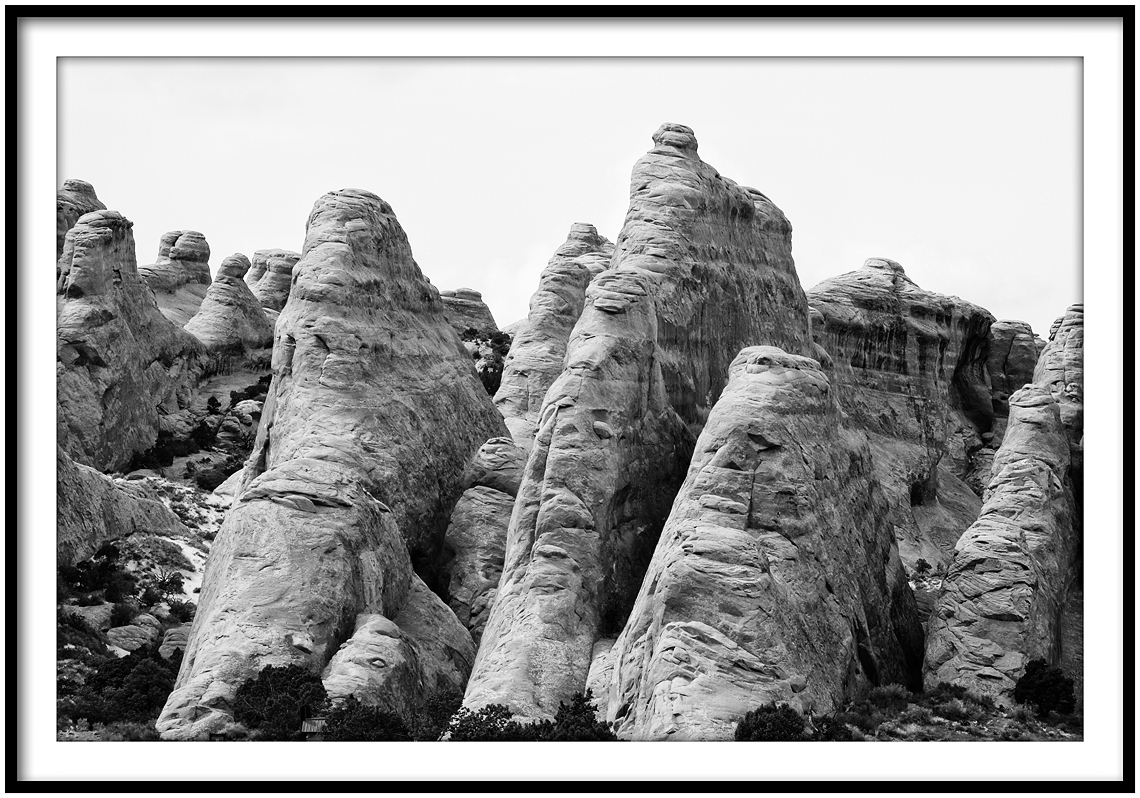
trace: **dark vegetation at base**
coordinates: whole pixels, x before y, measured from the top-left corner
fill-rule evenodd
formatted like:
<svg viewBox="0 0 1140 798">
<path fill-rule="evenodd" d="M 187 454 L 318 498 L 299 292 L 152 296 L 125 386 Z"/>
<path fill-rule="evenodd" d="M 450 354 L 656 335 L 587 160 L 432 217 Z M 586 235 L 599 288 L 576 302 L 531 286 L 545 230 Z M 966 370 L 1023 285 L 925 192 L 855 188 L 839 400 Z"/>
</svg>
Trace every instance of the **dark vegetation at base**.
<svg viewBox="0 0 1140 798">
<path fill-rule="evenodd" d="M 77 724 L 84 720 L 88 723 L 130 723 L 153 727 L 174 684 L 182 660 L 181 652 L 176 652 L 168 661 L 159 655 L 156 647 L 143 647 L 121 658 L 108 654 L 104 646 L 101 653 L 94 642 L 100 639 L 98 633 L 77 617 L 62 617 L 59 622 L 60 640 L 66 639 L 74 645 L 77 638 L 83 641 L 85 654 L 79 654 L 70 668 L 60 673 L 57 682 L 57 720 L 62 723 Z"/>
<path fill-rule="evenodd" d="M 460 340 L 477 344 L 472 355 L 474 361 L 483 361 L 482 367 L 475 369 L 487 393 L 493 397 L 499 389 L 506 356 L 509 351 L 512 341 L 511 336 L 505 332 L 497 331 L 492 333 L 471 327 L 462 333 Z"/>
<path fill-rule="evenodd" d="M 1027 664 L 1025 672 L 1016 683 L 1013 696 L 1016 703 L 1033 705 L 1040 716 L 1045 716 L 1054 711 L 1060 714 L 1070 714 L 1076 709 L 1076 700 L 1074 690 L 1074 681 L 1066 676 L 1060 668 L 1051 666 L 1043 659 L 1036 659 Z"/>
<path fill-rule="evenodd" d="M 619 741 L 607 724 L 597 720 L 591 690 L 571 698 L 570 704 L 562 701 L 554 719 L 527 724 L 516 721 L 507 707 L 497 704 L 486 706 L 477 711 L 462 709 L 453 718 L 450 729 L 450 741 L 497 741 L 501 742 L 530 741 Z"/>
</svg>

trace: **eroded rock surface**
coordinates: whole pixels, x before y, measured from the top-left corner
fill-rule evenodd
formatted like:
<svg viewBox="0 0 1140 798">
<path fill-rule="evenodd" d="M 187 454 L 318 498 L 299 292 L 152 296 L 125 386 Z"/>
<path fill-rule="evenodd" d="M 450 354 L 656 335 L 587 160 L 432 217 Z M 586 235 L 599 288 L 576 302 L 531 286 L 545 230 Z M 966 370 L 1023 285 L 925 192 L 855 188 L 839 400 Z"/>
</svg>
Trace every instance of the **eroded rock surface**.
<svg viewBox="0 0 1140 798">
<path fill-rule="evenodd" d="M 551 718 L 561 702 L 585 687 L 596 640 L 617 635 L 628 615 L 661 528 L 686 469 L 697 432 L 728 377 L 728 366 L 742 346 L 768 343 L 806 352 L 811 346 L 807 305 L 790 257 L 790 226 L 778 208 L 759 192 L 740 187 L 700 160 L 691 129 L 666 123 L 654 135 L 655 147 L 633 167 L 630 206 L 610 269 L 597 276 L 588 287 L 583 311 L 569 339 L 563 371 L 547 391 L 508 533 L 503 574 L 464 701 L 470 707 L 502 702 L 523 718 Z"/>
<path fill-rule="evenodd" d="M 57 194 L 57 259 L 62 255 L 67 232 L 75 225 L 79 218 L 86 214 L 99 210 L 105 210 L 106 206 L 97 197 L 93 186 L 84 180 L 67 179 Z"/>
<path fill-rule="evenodd" d="M 1067 309 L 1065 313 L 1055 324 L 1048 342 L 1042 352 L 1034 371 L 1033 383 L 1048 389 L 1056 401 L 1070 446 L 1074 475 L 1079 482 L 1082 469 L 1083 453 L 1083 304 L 1074 304 Z"/>
<path fill-rule="evenodd" d="M 133 454 L 150 448 L 158 432 L 190 402 L 200 371 L 201 343 L 163 317 L 137 271 L 131 222 L 115 211 L 101 210 L 83 216 L 67 235 L 57 289 L 57 437 L 60 446 L 75 460 L 102 470 L 121 469 L 128 464 Z"/>
<path fill-rule="evenodd" d="M 600 659 L 598 668 L 613 668 L 602 700 L 621 737 L 642 740 L 731 740 L 737 721 L 751 708 L 770 701 L 786 702 L 801 711 L 827 712 L 870 685 L 900 683 L 917 689 L 922 657 L 922 633 L 863 435 L 840 428 L 841 411 L 819 363 L 768 346 L 744 349 L 733 363 L 731 380 L 710 415 L 629 620 L 611 652 Z"/>
<path fill-rule="evenodd" d="M 257 250 L 252 258 L 252 267 L 246 277 L 246 282 L 250 284 L 254 295 L 263 307 L 269 310 L 280 312 L 284 307 L 289 295 L 293 270 L 301 257 L 299 253 L 281 249 Z"/>
<path fill-rule="evenodd" d="M 598 234 L 594 225 L 578 223 L 573 225 L 566 240 L 557 250 L 540 276 L 538 289 L 531 298 L 528 316 L 513 333 L 513 341 L 505 362 L 501 383 L 495 397 L 495 404 L 503 415 L 516 443 L 529 450 L 545 394 L 563 369 L 569 336 L 583 309 L 586 287 L 591 279 L 609 266 L 614 244 Z"/>
<path fill-rule="evenodd" d="M 452 290 L 445 290 L 440 292 L 448 322 L 460 336 L 470 328 L 490 335 L 498 331 L 497 325 L 487 305 L 483 302 L 481 293 L 468 287 Z"/>
<path fill-rule="evenodd" d="M 884 258 L 870 258 L 861 269 L 826 280 L 807 292 L 814 311 L 812 331 L 816 344 L 829 355 L 828 372 L 850 424 L 868 433 L 880 482 L 887 495 L 904 562 L 910 567 L 921 557 L 939 569 L 949 563 L 956 534 L 946 532 L 947 524 L 961 532 L 975 519 L 980 500 L 965 505 L 961 514 L 939 500 L 939 483 L 960 482 L 971 472 L 971 458 L 980 448 L 993 423 L 992 399 L 985 371 L 993 315 L 969 302 L 924 290 L 907 277 L 902 265 Z M 926 525 L 927 519 L 938 519 L 938 531 Z"/>
<path fill-rule="evenodd" d="M 1039 356 L 1038 341 L 1029 324 L 1020 321 L 1000 320 L 991 324 L 989 352 L 987 367 L 991 386 L 994 415 L 1008 417 L 1008 399 L 1010 395 L 1033 381 L 1036 364 Z"/>
<path fill-rule="evenodd" d="M 274 326 L 265 315 L 259 302 L 243 279 L 250 267 L 250 261 L 239 253 L 225 258 L 202 303 L 194 317 L 185 325 L 185 330 L 199 339 L 210 353 L 243 353 L 272 346 Z"/>
<path fill-rule="evenodd" d="M 482 442 L 507 432 L 444 317 L 441 301 L 412 259 L 407 240 L 388 204 L 369 192 L 348 189 L 328 194 L 318 200 L 310 216 L 303 255 L 296 267 L 290 298 L 277 323 L 273 362 L 274 376 L 251 457 L 233 503 L 212 547 L 199 604 L 179 678 L 156 727 L 169 739 L 199 738 L 227 721 L 235 690 L 263 666 L 296 663 L 322 671 L 342 644 L 354 635 L 360 615 L 381 615 L 399 625 L 402 614 L 425 594 L 408 551 L 429 566 L 437 553 L 451 508 L 460 493 L 464 466 Z M 423 660 L 423 650 L 442 652 L 446 646 L 433 645 L 419 651 L 424 677 L 451 665 Z"/>
<path fill-rule="evenodd" d="M 199 231 L 170 231 L 161 237 L 158 255 L 155 263 L 138 266 L 138 272 L 153 292 L 159 308 L 166 317 L 178 327 L 182 327 L 196 314 L 205 297 L 212 278 L 209 267 L 210 248 L 204 236 Z"/>
<path fill-rule="evenodd" d="M 1072 487 L 1069 477 L 1070 451 L 1060 408 L 1048 388 L 1031 383 L 1009 397 L 1009 423 L 1002 445 L 996 454 L 980 517 L 961 537 L 930 622 L 925 665 L 926 679 L 932 683 L 945 681 L 965 686 L 975 692 L 1009 700 L 1026 663 L 1038 657 L 1054 662 L 1058 659 L 1059 622 L 1067 591 L 1074 578 L 1079 541 Z"/>
</svg>

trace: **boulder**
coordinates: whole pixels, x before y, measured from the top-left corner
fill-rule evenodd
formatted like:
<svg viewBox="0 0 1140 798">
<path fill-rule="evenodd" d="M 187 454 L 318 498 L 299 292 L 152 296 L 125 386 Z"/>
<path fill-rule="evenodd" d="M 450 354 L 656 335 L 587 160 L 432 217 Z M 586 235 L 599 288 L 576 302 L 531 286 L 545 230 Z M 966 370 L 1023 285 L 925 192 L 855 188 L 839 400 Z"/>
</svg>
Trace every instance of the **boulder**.
<svg viewBox="0 0 1140 798">
<path fill-rule="evenodd" d="M 168 536 L 188 535 L 189 531 L 175 514 L 159 501 L 140 497 L 116 484 L 107 476 L 89 467 L 74 463 L 61 448 L 57 447 L 57 525 L 56 538 L 57 566 L 70 565 L 89 558 L 105 543 L 129 537 L 137 532 Z"/>
<path fill-rule="evenodd" d="M 445 290 L 440 292 L 448 322 L 461 337 L 467 330 L 472 328 L 489 336 L 499 331 L 496 323 L 487 305 L 483 302 L 481 293 L 469 288 L 461 288 L 454 290 Z"/>
<path fill-rule="evenodd" d="M 1054 663 L 1059 659 L 1060 621 L 1067 593 L 1078 568 L 1079 539 L 1072 486 L 1069 476 L 1070 450 L 1060 408 L 1048 387 L 1031 383 L 1009 396 L 1009 424 L 1002 444 L 995 457 L 980 516 L 961 537 L 930 621 L 924 669 L 928 684 L 945 681 L 1009 702 L 1014 685 L 1029 661 L 1040 657 Z"/>
<path fill-rule="evenodd" d="M 269 249 L 254 252 L 252 267 L 249 272 L 254 276 L 246 275 L 246 281 L 251 286 L 253 293 L 263 308 L 279 313 L 284 307 L 289 295 L 293 269 L 301 257 L 299 253 L 281 249 Z"/>
<path fill-rule="evenodd" d="M 506 357 L 500 386 L 495 396 L 495 403 L 506 422 L 516 443 L 529 450 L 543 401 L 548 389 L 562 371 L 570 334 L 583 309 L 586 287 L 592 278 L 608 267 L 614 246 L 598 233 L 592 224 L 577 223 L 572 226 L 566 240 L 557 250 L 540 276 L 538 289 L 531 298 L 529 314 L 514 333 L 510 351 Z"/>
<path fill-rule="evenodd" d="M 161 634 L 161 623 L 155 618 L 148 614 L 143 614 L 134 618 L 129 625 L 108 629 L 107 635 L 108 644 L 129 652 L 144 647 L 149 647 L 157 642 Z"/>
<path fill-rule="evenodd" d="M 196 314 L 204 299 L 211 281 L 211 273 L 209 267 L 210 248 L 204 237 L 199 231 L 170 231 L 161 237 L 158 255 L 154 264 L 138 266 L 138 271 L 149 288 L 153 291 L 157 304 L 163 315 L 178 327 L 182 327 Z"/>
<path fill-rule="evenodd" d="M 131 222 L 115 211 L 103 210 L 84 215 L 67 234 L 57 290 L 57 442 L 73 459 L 101 470 L 125 468 L 135 453 L 152 447 L 158 433 L 190 403 L 201 372 L 202 344 L 162 316 L 137 271 Z"/>
<path fill-rule="evenodd" d="M 57 259 L 62 255 L 67 232 L 73 227 L 81 216 L 99 210 L 105 210 L 106 206 L 99 200 L 92 185 L 84 180 L 68 179 L 57 193 Z"/>
<path fill-rule="evenodd" d="M 170 659 L 176 652 L 185 650 L 189 636 L 191 624 L 187 623 L 167 629 L 163 635 L 161 644 L 159 648 L 159 654 L 165 659 Z"/>
<path fill-rule="evenodd" d="M 831 278 L 807 291 L 813 313 L 812 333 L 816 344 L 827 356 L 825 366 L 850 425 L 867 432 L 874 455 L 876 473 L 889 502 L 903 560 L 910 569 L 920 557 L 940 569 L 949 563 L 957 536 L 977 517 L 980 500 L 941 502 L 939 484 L 950 483 L 949 491 L 961 497 L 958 485 L 968 483 L 974 456 L 983 446 L 983 435 L 990 432 L 994 417 L 990 388 L 985 374 L 993 316 L 975 304 L 922 289 L 908 277 L 900 263 L 884 258 L 869 258 L 861 269 Z"/>
<path fill-rule="evenodd" d="M 199 339 L 210 354 L 240 354 L 272 346 L 274 326 L 265 315 L 259 302 L 243 279 L 250 267 L 249 259 L 239 253 L 224 259 L 198 311 L 185 325 L 185 330 Z"/>
<path fill-rule="evenodd" d="M 612 669 L 599 700 L 621 738 L 640 740 L 732 740 L 736 723 L 749 709 L 776 700 L 804 712 L 828 713 L 873 685 L 897 683 L 919 690 L 922 658 L 922 631 L 871 463 L 871 453 L 863 434 L 841 428 L 842 413 L 819 363 L 769 346 L 743 349 L 732 365 L 732 376 L 700 435 L 690 469 L 660 539 L 632 614 L 612 650 L 596 667 Z"/>
<path fill-rule="evenodd" d="M 110 623 L 114 608 L 114 604 L 109 601 L 98 605 L 89 606 L 67 605 L 61 605 L 59 609 L 60 613 L 66 615 L 73 615 L 80 618 L 95 630 L 105 631 L 110 628 Z"/>
<path fill-rule="evenodd" d="M 366 191 L 341 190 L 319 198 L 310 216 L 303 257 L 296 267 L 290 298 L 279 318 L 273 356 L 274 373 L 254 447 L 232 505 L 213 544 L 182 671 L 156 726 L 166 739 L 199 739 L 226 722 L 235 690 L 266 665 L 300 664 L 320 673 L 354 632 L 360 615 L 381 615 L 400 625 L 401 612 L 423 598 L 425 588 L 411 566 L 416 560 L 428 575 L 437 561 L 449 512 L 461 493 L 464 467 L 483 441 L 507 433 L 503 422 L 479 384 L 453 330 L 448 326 L 438 294 L 414 263 L 406 237 L 387 202 Z M 444 645 L 432 644 L 419 649 L 421 674 L 438 674 L 454 661 Z M 438 616 L 436 634 L 447 636 Z"/>
<path fill-rule="evenodd" d="M 754 189 L 743 189 L 700 160 L 691 129 L 666 123 L 654 135 L 655 147 L 634 166 L 629 209 L 611 265 L 588 285 L 583 311 L 570 336 L 563 370 L 546 393 L 507 536 L 503 574 L 464 700 L 470 708 L 501 702 L 525 719 L 552 718 L 560 703 L 585 687 L 596 641 L 617 635 L 624 625 L 690 457 L 695 436 L 727 380 L 729 365 L 742 346 L 770 343 L 798 352 L 811 349 L 807 304 L 791 260 L 790 224 L 772 202 Z"/>
</svg>

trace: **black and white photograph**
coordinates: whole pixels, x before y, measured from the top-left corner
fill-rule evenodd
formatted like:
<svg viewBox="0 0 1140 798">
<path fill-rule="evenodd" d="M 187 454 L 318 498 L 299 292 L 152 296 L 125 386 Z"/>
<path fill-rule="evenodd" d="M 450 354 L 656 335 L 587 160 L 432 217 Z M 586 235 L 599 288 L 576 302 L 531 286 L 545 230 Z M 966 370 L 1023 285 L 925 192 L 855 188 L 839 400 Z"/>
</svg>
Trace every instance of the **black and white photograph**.
<svg viewBox="0 0 1140 798">
<path fill-rule="evenodd" d="M 1124 779 L 1121 755 L 1126 603 L 1122 412 L 1124 258 L 1120 193 L 1123 107 L 1100 75 L 1133 65 L 1038 41 L 1122 42 L 1121 20 L 1047 20 L 996 52 L 989 37 L 1010 22 L 911 20 L 930 44 L 917 54 L 904 29 L 880 23 L 880 47 L 851 48 L 872 20 L 697 20 L 623 21 L 359 20 L 218 20 L 60 21 L 56 54 L 35 75 L 55 95 L 28 144 L 41 162 L 23 186 L 35 208 L 34 246 L 21 229 L 20 300 L 40 309 L 20 338 L 36 337 L 35 393 L 21 398 L 21 460 L 31 439 L 38 485 L 23 488 L 21 574 L 34 574 L 35 748 L 74 778 L 256 778 L 479 779 L 685 778 L 736 779 Z M 47 191 L 56 193 L 55 274 L 46 267 Z M 616 748 L 514 747 L 513 742 L 621 742 Z M 123 47 L 69 45 L 114 29 Z M 669 52 L 638 39 L 656 34 L 694 46 Z M 778 746 L 669 748 L 660 743 L 774 743 Z M 46 365 L 54 283 L 54 375 Z"/>
</svg>

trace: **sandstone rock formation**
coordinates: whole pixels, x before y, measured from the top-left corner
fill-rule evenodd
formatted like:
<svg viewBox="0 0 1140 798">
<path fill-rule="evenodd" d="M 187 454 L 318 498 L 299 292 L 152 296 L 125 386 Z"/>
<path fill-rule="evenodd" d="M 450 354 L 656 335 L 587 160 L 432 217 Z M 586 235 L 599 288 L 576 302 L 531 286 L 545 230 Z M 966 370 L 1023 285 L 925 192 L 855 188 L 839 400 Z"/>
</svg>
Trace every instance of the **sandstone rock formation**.
<svg viewBox="0 0 1140 798">
<path fill-rule="evenodd" d="M 410 613 L 418 631 L 425 589 L 413 571 L 409 548 L 426 573 L 437 556 L 450 510 L 460 493 L 463 468 L 482 442 L 507 432 L 444 317 L 442 302 L 413 260 L 408 242 L 387 203 L 367 191 L 341 190 L 319 198 L 309 218 L 303 257 L 296 267 L 290 299 L 278 320 L 273 358 L 274 374 L 254 448 L 234 503 L 214 541 L 182 670 L 157 726 L 166 739 L 196 739 L 227 721 L 236 688 L 266 665 L 296 663 L 321 671 L 357 629 L 359 615 L 381 615 L 397 624 Z M 446 633 L 435 616 L 437 641 L 419 646 L 421 676 L 426 682 L 455 663 L 447 648 L 459 623 Z M 422 641 L 427 635 L 405 628 L 407 637 Z"/>
<path fill-rule="evenodd" d="M 57 565 L 70 565 L 91 557 L 104 543 L 129 537 L 137 532 L 161 535 L 181 535 L 189 532 L 176 515 L 159 501 L 139 497 L 119 487 L 108 477 L 89 467 L 74 463 L 61 448 L 57 447 L 57 517 L 56 540 Z"/>
<path fill-rule="evenodd" d="M 202 304 L 211 281 L 211 275 L 209 267 L 210 248 L 203 235 L 197 231 L 170 231 L 161 237 L 158 255 L 154 264 L 138 266 L 138 272 L 153 292 L 159 308 L 166 317 L 178 327 L 184 326 L 194 315 Z"/>
<path fill-rule="evenodd" d="M 199 339 L 210 353 L 242 354 L 248 351 L 270 347 L 273 341 L 274 327 L 265 315 L 259 302 L 243 279 L 250 267 L 250 261 L 239 253 L 224 259 L 198 311 L 185 326 L 185 330 Z"/>
<path fill-rule="evenodd" d="M 253 289 L 253 293 L 264 308 L 279 312 L 283 309 L 289 295 L 293 269 L 301 257 L 299 253 L 281 249 L 257 250 L 253 257 L 252 267 L 246 279 Z"/>
<path fill-rule="evenodd" d="M 544 397 L 550 386 L 562 371 L 570 334 L 583 309 L 586 287 L 592 278 L 608 267 L 613 253 L 613 244 L 598 234 L 594 225 L 579 223 L 572 226 L 566 240 L 557 250 L 540 276 L 538 289 L 530 300 L 529 314 L 513 334 L 513 341 L 505 362 L 501 383 L 494 400 L 516 443 L 529 450 Z"/>
<path fill-rule="evenodd" d="M 1037 341 L 1029 324 L 1020 321 L 998 320 L 991 325 L 989 336 L 990 340 L 987 366 L 991 387 L 993 408 L 996 416 L 1008 417 L 1008 396 L 1033 381 L 1034 370 L 1039 356 Z"/>
<path fill-rule="evenodd" d="M 453 290 L 446 290 L 439 292 L 444 305 L 446 318 L 454 330 L 461 335 L 471 328 L 491 335 L 499 330 L 487 305 L 483 302 L 481 293 L 469 288 L 460 288 Z"/>
<path fill-rule="evenodd" d="M 1031 383 L 1009 397 L 1010 417 L 1004 440 L 995 457 L 981 515 L 958 542 L 955 556 L 930 622 L 925 665 L 927 681 L 958 683 L 976 692 L 1008 700 L 1027 661 L 1040 657 L 1053 662 L 1058 658 L 1059 622 L 1067 591 L 1073 578 L 1079 544 L 1072 488 L 1069 478 L 1070 452 L 1060 408 L 1048 388 Z"/>
<path fill-rule="evenodd" d="M 105 210 L 106 206 L 99 200 L 92 185 L 84 180 L 68 179 L 57 193 L 57 259 L 62 255 L 67 232 L 73 227 L 81 216 L 99 210 Z"/>
<path fill-rule="evenodd" d="M 731 380 L 709 417 L 630 618 L 607 659 L 612 671 L 602 700 L 621 737 L 642 740 L 731 740 L 736 723 L 752 707 L 771 701 L 786 702 L 803 711 L 827 712 L 869 685 L 900 683 L 917 689 L 922 657 L 922 633 L 863 435 L 840 428 L 841 411 L 819 363 L 767 346 L 744 349 L 733 363 Z"/>
<path fill-rule="evenodd" d="M 109 629 L 107 633 L 108 644 L 129 652 L 139 648 L 152 645 L 159 640 L 162 631 L 160 622 L 153 616 L 149 614 L 140 614 L 131 620 L 129 625 Z"/>
<path fill-rule="evenodd" d="M 166 630 L 163 636 L 162 641 L 159 647 L 159 654 L 165 659 L 170 659 L 176 652 L 185 650 L 188 640 L 191 624 L 186 623 Z"/>
<path fill-rule="evenodd" d="M 116 211 L 103 210 L 84 215 L 67 235 L 57 290 L 57 442 L 74 459 L 102 470 L 126 467 L 134 452 L 148 450 L 166 421 L 188 405 L 198 374 L 202 344 L 163 317 L 137 271 L 131 223 Z"/>
<path fill-rule="evenodd" d="M 448 557 L 445 569 L 450 575 L 448 589 L 449 605 L 460 622 L 469 630 L 477 645 L 495 600 L 502 569 L 507 531 L 525 463 L 525 453 L 508 438 L 495 438 L 482 445 L 469 469 L 465 482 L 467 488 L 454 508 L 444 541 Z"/>
<path fill-rule="evenodd" d="M 464 701 L 470 707 L 502 702 L 524 718 L 551 718 L 560 702 L 584 688 L 597 640 L 617 635 L 629 613 L 656 540 L 687 466 L 695 436 L 728 377 L 728 365 L 743 346 L 770 342 L 797 352 L 811 348 L 807 305 L 790 256 L 790 226 L 780 211 L 760 192 L 740 187 L 700 160 L 692 130 L 666 123 L 654 135 L 655 147 L 633 167 L 630 208 L 609 269 L 596 277 L 587 289 L 585 306 L 568 343 L 564 369 L 547 392 L 508 533 L 503 574 Z"/>
<path fill-rule="evenodd" d="M 889 501 L 903 559 L 910 567 L 921 557 L 938 567 L 948 564 L 957 537 L 976 517 L 980 504 L 961 480 L 971 471 L 970 457 L 980 448 L 993 423 L 992 401 L 985 373 L 992 314 L 970 303 L 924 290 L 907 277 L 901 265 L 885 258 L 870 258 L 860 270 L 830 278 L 807 292 L 816 315 L 811 329 L 816 343 L 830 355 L 829 376 L 851 425 L 869 433 L 877 474 Z M 956 496 L 954 501 L 943 503 L 941 496 Z"/>
<path fill-rule="evenodd" d="M 1054 326 L 1049 341 L 1043 350 L 1034 370 L 1033 379 L 1034 384 L 1047 388 L 1056 401 L 1070 446 L 1074 475 L 1080 488 L 1083 453 L 1083 303 L 1070 306 Z"/>
</svg>

